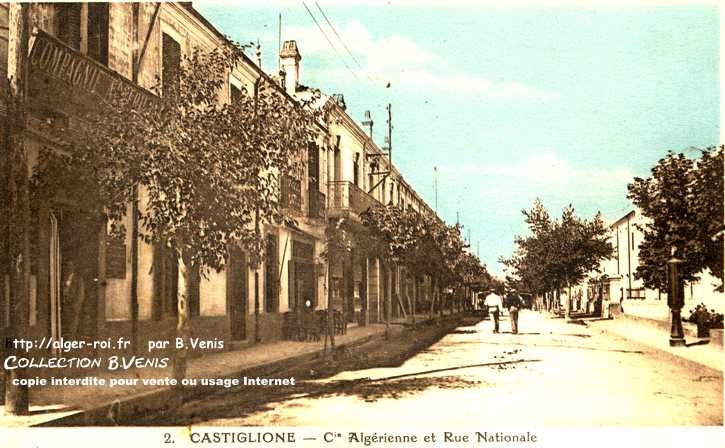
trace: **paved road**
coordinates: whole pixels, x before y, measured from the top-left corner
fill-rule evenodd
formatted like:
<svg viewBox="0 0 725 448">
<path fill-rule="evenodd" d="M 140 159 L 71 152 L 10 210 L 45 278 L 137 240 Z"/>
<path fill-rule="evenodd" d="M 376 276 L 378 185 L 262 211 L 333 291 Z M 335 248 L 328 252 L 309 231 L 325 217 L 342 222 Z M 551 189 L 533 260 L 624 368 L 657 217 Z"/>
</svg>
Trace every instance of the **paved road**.
<svg viewBox="0 0 725 448">
<path fill-rule="evenodd" d="M 558 319 L 549 319 L 531 311 L 523 311 L 520 318 L 520 334 L 512 336 L 507 320 L 503 321 L 502 334 L 493 334 L 490 320 L 459 327 L 433 345 L 401 363 L 390 362 L 388 366 L 345 371 L 324 379 L 300 380 L 297 386 L 256 391 L 249 389 L 223 392 L 185 406 L 176 413 L 164 417 L 167 424 L 279 426 L 321 426 L 336 425 L 359 428 L 404 427 L 473 427 L 483 423 L 494 425 L 628 425 L 722 425 L 723 373 L 620 338 Z"/>
</svg>

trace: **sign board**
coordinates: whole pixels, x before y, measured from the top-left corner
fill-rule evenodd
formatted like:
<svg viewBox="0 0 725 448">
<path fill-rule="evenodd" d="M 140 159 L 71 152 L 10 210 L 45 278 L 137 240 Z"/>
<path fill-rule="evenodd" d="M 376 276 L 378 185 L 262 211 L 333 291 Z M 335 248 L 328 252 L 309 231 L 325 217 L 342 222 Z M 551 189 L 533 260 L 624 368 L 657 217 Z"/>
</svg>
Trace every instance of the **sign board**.
<svg viewBox="0 0 725 448">
<path fill-rule="evenodd" d="M 34 40 L 29 60 L 29 98 L 33 109 L 44 109 L 57 110 L 77 116 L 96 110 L 99 103 L 122 105 L 141 110 L 147 110 L 158 105 L 158 97 L 105 66 L 86 56 L 46 33 L 39 30 Z"/>
<path fill-rule="evenodd" d="M 123 279 L 126 277 L 126 246 L 123 240 L 116 239 L 112 239 L 106 242 L 106 278 Z"/>
</svg>

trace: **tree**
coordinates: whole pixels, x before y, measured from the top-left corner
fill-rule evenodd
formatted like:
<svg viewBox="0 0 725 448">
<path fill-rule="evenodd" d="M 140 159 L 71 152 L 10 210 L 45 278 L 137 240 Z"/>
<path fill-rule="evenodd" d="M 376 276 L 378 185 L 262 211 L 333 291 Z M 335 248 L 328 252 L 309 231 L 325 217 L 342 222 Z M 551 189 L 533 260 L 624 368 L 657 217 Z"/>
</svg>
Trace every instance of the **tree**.
<svg viewBox="0 0 725 448">
<path fill-rule="evenodd" d="M 464 252 L 466 245 L 461 235 L 461 225 L 449 226 L 433 215 L 423 215 L 410 208 L 404 209 L 389 203 L 388 205 L 372 207 L 362 214 L 361 218 L 370 233 L 364 244 L 380 256 L 389 258 L 420 273 L 429 274 L 434 280 L 436 289 L 455 284 L 471 283 L 477 278 L 487 273 L 485 268 L 476 257 Z"/>
<path fill-rule="evenodd" d="M 192 293 L 191 277 L 223 269 L 228 258 L 230 246 L 239 246 L 248 253 L 252 267 L 257 267 L 263 256 L 263 239 L 260 234 L 260 223 L 281 223 L 285 221 L 278 198 L 282 176 L 298 176 L 302 150 L 318 137 L 317 114 L 304 102 L 296 103 L 285 97 L 277 86 L 260 77 L 253 92 L 243 91 L 238 100 L 228 103 L 219 102 L 228 74 L 241 61 L 243 48 L 230 44 L 209 51 L 197 49 L 182 58 L 177 77 L 168 78 L 153 91 L 164 93 L 142 108 L 122 100 L 112 104 L 99 104 L 99 110 L 90 111 L 62 135 L 67 144 L 68 152 L 44 151 L 34 175 L 35 194 L 57 194 L 62 190 L 86 210 L 92 210 L 109 221 L 114 232 L 123 233 L 121 222 L 131 197 L 132 186 L 138 186 L 144 199 L 139 212 L 140 236 L 145 242 L 159 246 L 180 261 L 180 279 L 177 335 L 186 339 L 188 335 L 188 300 Z M 176 356 L 175 376 L 184 376 L 187 353 L 182 349 Z"/>
<path fill-rule="evenodd" d="M 707 269 L 722 282 L 717 289 L 722 290 L 723 269 L 723 154 L 723 146 L 701 150 L 699 159 L 690 159 L 683 154 L 670 152 L 653 167 L 649 178 L 635 178 L 633 183 L 628 185 L 628 198 L 640 209 L 647 222 L 638 226 L 645 236 L 639 246 L 640 263 L 635 273 L 636 277 L 642 279 L 645 285 L 650 288 L 667 289 L 667 276 L 666 267 L 674 248 L 676 256 L 684 261 L 681 268 L 683 279 L 687 281 L 696 281 L 703 270 Z"/>
<path fill-rule="evenodd" d="M 559 220 L 552 219 L 540 200 L 536 199 L 531 210 L 522 210 L 531 233 L 527 238 L 516 236 L 517 250 L 510 259 L 500 259 L 506 266 L 510 267 L 520 283 L 534 293 L 542 293 L 552 290 L 558 291 L 563 287 L 572 285 L 585 278 L 588 272 L 596 270 L 600 261 L 612 256 L 613 248 L 608 241 L 608 231 L 599 212 L 590 222 L 575 215 L 575 209 L 570 205 L 564 209 Z"/>
</svg>

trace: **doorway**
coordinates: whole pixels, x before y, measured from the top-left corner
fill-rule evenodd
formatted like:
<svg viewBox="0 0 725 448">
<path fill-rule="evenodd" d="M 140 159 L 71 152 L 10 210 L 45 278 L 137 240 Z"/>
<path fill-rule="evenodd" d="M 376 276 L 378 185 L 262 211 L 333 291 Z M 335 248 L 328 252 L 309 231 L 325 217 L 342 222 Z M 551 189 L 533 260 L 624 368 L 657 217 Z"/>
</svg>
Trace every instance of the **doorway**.
<svg viewBox="0 0 725 448">
<path fill-rule="evenodd" d="M 231 336 L 232 340 L 245 340 L 247 336 L 246 331 L 247 306 L 248 296 L 248 281 L 246 257 L 244 253 L 238 250 L 234 250 L 230 255 L 228 270 L 229 294 L 229 300 L 231 327 Z"/>
<path fill-rule="evenodd" d="M 93 340 L 97 334 L 98 312 L 97 284 L 98 278 L 98 237 L 100 229 L 100 221 L 90 214 L 71 209 L 59 208 L 51 211 L 50 216 L 50 325 L 50 333 L 55 339 L 63 338 L 67 340 Z"/>
</svg>

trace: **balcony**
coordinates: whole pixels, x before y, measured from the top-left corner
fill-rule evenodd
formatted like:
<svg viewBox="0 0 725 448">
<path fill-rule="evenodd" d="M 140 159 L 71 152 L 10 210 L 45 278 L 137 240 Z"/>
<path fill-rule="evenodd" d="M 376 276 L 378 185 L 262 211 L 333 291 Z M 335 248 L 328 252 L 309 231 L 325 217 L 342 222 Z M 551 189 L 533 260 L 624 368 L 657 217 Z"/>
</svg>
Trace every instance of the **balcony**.
<svg viewBox="0 0 725 448">
<path fill-rule="evenodd" d="M 318 190 L 317 184 L 310 183 L 310 187 L 308 191 L 309 197 L 309 217 L 315 219 L 325 219 L 326 195 Z"/>
<path fill-rule="evenodd" d="M 357 186 L 348 181 L 334 181 L 329 183 L 329 190 L 330 200 L 328 205 L 329 209 L 329 213 L 331 217 L 340 217 L 351 213 L 358 216 L 371 207 L 378 204 L 376 200 Z"/>
<path fill-rule="evenodd" d="M 302 212 L 302 198 L 301 181 L 288 176 L 282 176 L 281 181 L 281 203 L 283 208 L 291 212 L 301 214 Z"/>
</svg>

